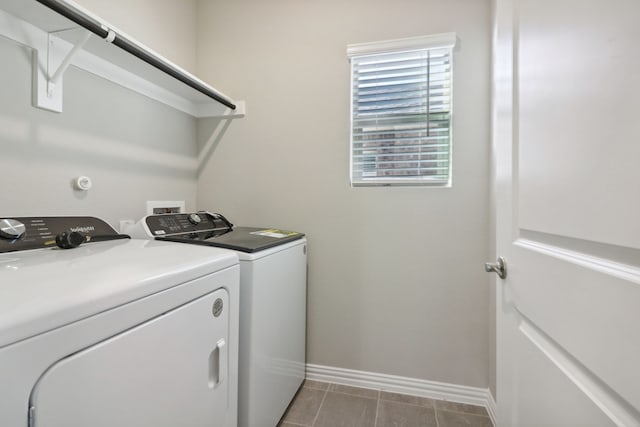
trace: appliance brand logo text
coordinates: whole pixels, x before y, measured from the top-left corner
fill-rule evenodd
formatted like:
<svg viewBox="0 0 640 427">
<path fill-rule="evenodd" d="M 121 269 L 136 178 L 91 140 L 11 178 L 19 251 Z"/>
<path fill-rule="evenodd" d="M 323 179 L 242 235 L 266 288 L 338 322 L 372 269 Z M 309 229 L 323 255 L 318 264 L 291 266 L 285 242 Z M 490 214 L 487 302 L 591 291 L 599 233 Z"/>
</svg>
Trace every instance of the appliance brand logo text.
<svg viewBox="0 0 640 427">
<path fill-rule="evenodd" d="M 91 231 L 95 231 L 95 227 L 93 226 L 82 226 L 78 227 L 72 227 L 70 230 L 73 232 L 81 232 L 86 233 Z"/>
</svg>

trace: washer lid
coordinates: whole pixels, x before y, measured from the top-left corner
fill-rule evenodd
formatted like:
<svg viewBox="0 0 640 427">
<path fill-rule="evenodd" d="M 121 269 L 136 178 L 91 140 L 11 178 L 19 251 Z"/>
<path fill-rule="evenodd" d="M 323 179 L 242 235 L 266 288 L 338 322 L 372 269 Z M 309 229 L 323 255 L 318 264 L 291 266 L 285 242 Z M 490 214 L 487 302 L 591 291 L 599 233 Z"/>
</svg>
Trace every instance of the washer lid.
<svg viewBox="0 0 640 427">
<path fill-rule="evenodd" d="M 224 248 L 247 253 L 254 253 L 286 244 L 304 237 L 304 233 L 270 228 L 244 227 L 236 227 L 231 230 L 216 231 L 210 232 L 198 232 L 174 236 L 162 237 L 156 237 L 156 239 L 209 246 Z"/>
<path fill-rule="evenodd" d="M 90 243 L 71 250 L 47 249 L 0 254 L 0 348 L 7 345 L 172 287 L 237 264 L 239 259 L 234 252 L 221 249 L 146 240 L 119 240 L 110 242 Z"/>
</svg>

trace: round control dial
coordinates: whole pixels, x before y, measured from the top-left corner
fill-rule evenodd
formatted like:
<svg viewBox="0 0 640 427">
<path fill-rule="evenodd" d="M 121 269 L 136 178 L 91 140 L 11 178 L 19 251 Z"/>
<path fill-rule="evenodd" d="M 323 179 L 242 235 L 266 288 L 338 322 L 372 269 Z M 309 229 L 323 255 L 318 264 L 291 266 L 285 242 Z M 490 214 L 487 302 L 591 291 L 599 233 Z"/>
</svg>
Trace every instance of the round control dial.
<svg viewBox="0 0 640 427">
<path fill-rule="evenodd" d="M 16 220 L 10 219 L 0 219 L 0 237 L 13 240 L 21 238 L 24 235 L 26 228 L 24 224 Z"/>
<path fill-rule="evenodd" d="M 200 224 L 202 221 L 201 217 L 198 214 L 194 213 L 193 213 L 188 215 L 188 219 L 191 224 L 196 225 Z"/>
</svg>

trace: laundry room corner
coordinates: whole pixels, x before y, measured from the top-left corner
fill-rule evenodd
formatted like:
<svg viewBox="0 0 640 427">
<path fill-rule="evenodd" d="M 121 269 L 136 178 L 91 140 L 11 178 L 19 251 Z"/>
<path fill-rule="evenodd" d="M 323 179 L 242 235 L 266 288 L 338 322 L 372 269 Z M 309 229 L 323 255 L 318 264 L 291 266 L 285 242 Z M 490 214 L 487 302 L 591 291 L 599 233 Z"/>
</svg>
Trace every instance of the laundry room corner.
<svg viewBox="0 0 640 427">
<path fill-rule="evenodd" d="M 232 123 L 200 169 L 198 178 L 197 209 L 219 210 L 245 225 L 282 227 L 307 233 L 309 253 L 307 364 L 314 367 L 343 369 L 353 373 L 368 372 L 475 387 L 485 391 L 489 385 L 489 279 L 481 268 L 489 253 L 489 168 L 490 2 L 434 1 L 403 3 L 402 9 L 387 1 L 300 3 L 281 0 L 265 3 L 245 0 L 230 2 L 198 1 L 197 71 L 204 78 L 216 82 L 247 103 L 247 117 Z M 345 51 L 348 44 L 441 33 L 456 31 L 458 42 L 454 52 L 453 186 L 449 188 L 425 187 L 349 187 L 349 62 Z M 200 124 L 200 148 L 212 123 Z"/>
</svg>

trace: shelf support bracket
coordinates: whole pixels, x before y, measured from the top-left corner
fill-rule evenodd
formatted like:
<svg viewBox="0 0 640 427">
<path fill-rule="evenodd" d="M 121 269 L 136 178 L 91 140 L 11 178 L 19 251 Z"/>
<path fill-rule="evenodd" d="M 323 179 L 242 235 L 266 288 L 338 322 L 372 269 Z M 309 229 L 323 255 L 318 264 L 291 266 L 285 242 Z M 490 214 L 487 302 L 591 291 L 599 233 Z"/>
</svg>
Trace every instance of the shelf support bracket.
<svg viewBox="0 0 640 427">
<path fill-rule="evenodd" d="M 70 65 L 71 61 L 78 51 L 82 49 L 89 39 L 92 33 L 88 31 L 84 30 L 80 40 L 73 47 L 65 57 L 62 62 L 58 67 L 52 75 L 49 69 L 50 78 L 49 79 L 49 85 L 54 87 L 62 77 L 64 73 Z M 50 45 L 54 43 L 52 39 L 54 33 L 49 33 Z M 51 50 L 48 54 L 51 55 Z M 49 60 L 51 61 L 51 56 Z M 51 65 L 50 61 L 49 65 Z"/>
<path fill-rule="evenodd" d="M 73 59 L 88 41 L 92 33 L 86 30 L 78 28 L 74 28 L 75 31 L 81 31 L 79 40 L 67 53 L 63 52 L 63 45 L 69 44 L 56 36 L 56 32 L 48 33 L 47 38 L 46 53 L 41 49 L 34 50 L 34 86 L 33 90 L 34 96 L 34 106 L 56 112 L 62 112 L 62 100 L 63 96 L 62 79 L 65 72 L 71 64 Z"/>
</svg>

